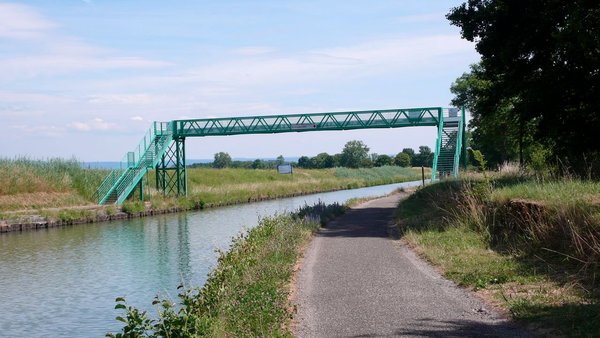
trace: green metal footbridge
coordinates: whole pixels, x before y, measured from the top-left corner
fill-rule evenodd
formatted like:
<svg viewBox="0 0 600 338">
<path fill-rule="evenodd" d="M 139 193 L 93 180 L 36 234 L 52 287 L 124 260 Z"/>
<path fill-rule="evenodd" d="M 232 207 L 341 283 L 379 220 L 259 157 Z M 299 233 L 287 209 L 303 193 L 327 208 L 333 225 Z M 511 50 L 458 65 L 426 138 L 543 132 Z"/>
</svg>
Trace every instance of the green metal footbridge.
<svg viewBox="0 0 600 338">
<path fill-rule="evenodd" d="M 394 109 L 362 111 L 239 117 L 178 120 L 167 122 L 154 122 L 136 148 L 125 155 L 117 168 L 112 171 L 100 185 L 95 194 L 99 204 L 122 204 L 138 187 L 143 197 L 143 177 L 151 170 L 156 170 L 156 188 L 166 194 L 186 195 L 187 189 L 185 139 L 189 137 L 202 137 L 247 134 L 260 134 L 341 130 L 427 126 L 437 127 L 437 137 L 432 170 L 432 180 L 450 176 L 458 177 L 461 154 L 465 154 L 464 130 L 465 126 L 465 109 L 433 107 L 425 108 Z"/>
</svg>

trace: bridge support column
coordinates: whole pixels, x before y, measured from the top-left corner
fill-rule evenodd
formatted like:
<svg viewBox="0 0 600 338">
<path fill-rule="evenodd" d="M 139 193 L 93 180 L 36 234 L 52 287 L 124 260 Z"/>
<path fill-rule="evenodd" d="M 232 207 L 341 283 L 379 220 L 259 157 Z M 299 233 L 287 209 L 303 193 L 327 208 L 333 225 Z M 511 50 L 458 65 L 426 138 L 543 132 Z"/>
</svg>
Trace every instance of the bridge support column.
<svg viewBox="0 0 600 338">
<path fill-rule="evenodd" d="M 157 190 L 161 191 L 166 195 L 187 196 L 187 176 L 185 156 L 185 137 L 175 138 L 173 142 L 162 157 L 156 167 L 156 184 Z"/>
<path fill-rule="evenodd" d="M 435 182 L 437 178 L 438 162 L 440 153 L 442 146 L 442 139 L 443 123 L 444 119 L 443 114 L 443 109 L 438 107 L 437 112 L 438 113 L 437 120 L 438 124 L 436 145 L 434 151 L 434 157 L 432 165 L 431 182 Z"/>
<path fill-rule="evenodd" d="M 462 107 L 461 108 L 461 112 L 462 116 L 461 116 L 463 132 L 462 133 L 462 156 L 463 170 L 466 172 L 468 165 L 469 160 L 468 149 L 469 145 L 468 144 L 466 122 L 465 110 L 464 106 Z"/>
</svg>

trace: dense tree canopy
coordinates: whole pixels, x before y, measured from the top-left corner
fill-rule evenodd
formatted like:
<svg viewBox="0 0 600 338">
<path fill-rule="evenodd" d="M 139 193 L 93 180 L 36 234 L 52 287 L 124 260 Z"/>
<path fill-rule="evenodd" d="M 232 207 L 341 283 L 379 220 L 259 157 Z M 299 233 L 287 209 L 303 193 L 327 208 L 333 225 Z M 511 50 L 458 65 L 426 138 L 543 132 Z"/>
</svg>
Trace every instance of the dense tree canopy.
<svg viewBox="0 0 600 338">
<path fill-rule="evenodd" d="M 232 158 L 231 157 L 228 153 L 224 152 L 219 152 L 214 155 L 213 167 L 216 168 L 225 168 L 231 166 L 232 162 Z"/>
<path fill-rule="evenodd" d="M 401 167 L 410 167 L 411 165 L 411 156 L 407 153 L 403 151 L 397 154 L 394 159 L 394 164 Z"/>
<path fill-rule="evenodd" d="M 403 148 L 402 151 L 402 153 L 406 153 L 411 159 L 414 157 L 415 153 L 414 149 L 410 148 Z"/>
<path fill-rule="evenodd" d="M 340 165 L 351 168 L 356 168 L 360 167 L 365 166 L 366 163 L 370 161 L 368 153 L 369 149 L 362 141 L 354 140 L 346 143 L 342 151 L 341 156 L 341 161 Z"/>
<path fill-rule="evenodd" d="M 447 16 L 451 23 L 460 27 L 463 38 L 476 43 L 476 49 L 481 55 L 481 63 L 455 83 L 456 102 L 470 103 L 473 114 L 474 142 L 488 141 L 486 147 L 491 148 L 494 137 L 501 143 L 495 155 L 513 157 L 516 150 L 521 157 L 532 140 L 538 141 L 560 159 L 576 165 L 579 159 L 597 156 L 600 152 L 600 144 L 595 137 L 600 126 L 600 2 L 585 0 L 543 0 L 523 1 L 501 0 L 470 0 L 460 6 L 453 9 Z M 505 134 L 508 139 L 500 141 Z"/>
<path fill-rule="evenodd" d="M 384 155 L 378 155 L 374 162 L 374 165 L 378 167 L 385 166 L 389 166 L 394 164 L 394 160 L 388 155 L 382 154 Z"/>
<path fill-rule="evenodd" d="M 412 160 L 412 165 L 419 167 L 421 166 L 430 167 L 432 166 L 434 155 L 429 146 L 420 146 L 419 149 L 419 153 L 415 155 L 413 159 Z"/>
<path fill-rule="evenodd" d="M 334 157 L 325 152 L 321 153 L 320 153 L 312 159 L 312 164 L 314 168 L 331 168 L 335 167 L 335 164 Z"/>
<path fill-rule="evenodd" d="M 310 158 L 307 156 L 302 156 L 298 159 L 298 163 L 297 163 L 300 168 L 309 168 L 311 167 Z"/>
</svg>

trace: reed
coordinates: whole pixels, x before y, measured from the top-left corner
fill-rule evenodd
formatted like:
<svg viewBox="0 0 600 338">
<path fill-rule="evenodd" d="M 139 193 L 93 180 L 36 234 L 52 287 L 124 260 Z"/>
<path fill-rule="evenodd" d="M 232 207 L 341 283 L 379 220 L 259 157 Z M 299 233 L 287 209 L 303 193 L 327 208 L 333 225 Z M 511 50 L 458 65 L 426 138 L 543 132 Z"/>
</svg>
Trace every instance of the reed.
<svg viewBox="0 0 600 338">
<path fill-rule="evenodd" d="M 107 170 L 91 169 L 84 169 L 79 162 L 74 159 L 67 160 L 55 158 L 43 161 L 30 159 L 25 157 L 20 157 L 13 159 L 0 158 L 0 172 L 4 173 L 0 177 L 0 210 L 5 211 L 25 209 L 32 209 L 54 207 L 61 207 L 77 205 L 83 205 L 92 203 L 93 192 L 107 173 Z"/>
</svg>

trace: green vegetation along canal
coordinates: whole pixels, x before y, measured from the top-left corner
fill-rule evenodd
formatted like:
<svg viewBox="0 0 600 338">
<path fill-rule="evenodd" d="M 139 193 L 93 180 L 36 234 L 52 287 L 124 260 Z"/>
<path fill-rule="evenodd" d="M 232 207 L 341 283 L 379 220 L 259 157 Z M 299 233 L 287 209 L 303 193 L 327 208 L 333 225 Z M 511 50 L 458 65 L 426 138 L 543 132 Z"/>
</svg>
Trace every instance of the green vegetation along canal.
<svg viewBox="0 0 600 338">
<path fill-rule="evenodd" d="M 170 295 L 175 300 L 177 293 L 176 287 L 182 282 L 189 286 L 201 286 L 216 263 L 216 249 L 227 249 L 232 237 L 239 233 L 242 229 L 255 226 L 260 217 L 294 210 L 305 204 L 312 204 L 320 200 L 326 203 L 343 203 L 351 198 L 384 195 L 398 188 L 420 185 L 418 181 L 325 193 L 177 214 L 164 215 L 145 218 L 18 233 L 0 234 L 0 286 L 0 337 L 102 337 L 106 332 L 119 329 L 121 325 L 114 318 L 122 313 L 114 308 L 116 296 L 125 296 L 130 305 L 146 309 L 153 318 L 156 312 L 150 303 L 157 293 Z"/>
</svg>

